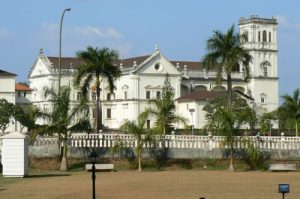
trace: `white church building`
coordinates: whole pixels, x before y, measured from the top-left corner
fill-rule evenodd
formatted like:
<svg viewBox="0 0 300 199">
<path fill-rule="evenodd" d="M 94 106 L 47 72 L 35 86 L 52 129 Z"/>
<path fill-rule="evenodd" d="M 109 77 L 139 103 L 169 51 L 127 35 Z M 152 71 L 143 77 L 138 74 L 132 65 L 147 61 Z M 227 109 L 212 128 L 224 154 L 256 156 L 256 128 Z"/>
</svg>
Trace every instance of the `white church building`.
<svg viewBox="0 0 300 199">
<path fill-rule="evenodd" d="M 174 90 L 176 102 L 176 113 L 188 119 L 190 125 L 192 125 L 196 128 L 202 128 L 206 123 L 204 116 L 205 114 L 202 109 L 209 99 L 212 99 L 218 96 L 218 90 L 226 90 L 226 74 L 221 86 L 217 86 L 215 82 L 216 78 L 216 71 L 207 71 L 202 67 L 201 62 L 168 60 L 156 46 L 155 51 L 148 55 L 130 58 L 121 60 L 118 64 L 122 73 L 115 83 L 117 87 L 112 94 L 104 81 L 101 86 L 102 91 L 100 97 L 103 103 L 102 121 L 105 126 L 111 129 L 116 129 L 122 124 L 125 119 L 131 120 L 135 120 L 137 116 L 149 106 L 149 100 L 161 97 L 162 89 L 165 79 L 166 74 L 169 74 L 169 80 Z M 272 111 L 278 107 L 278 83 L 277 50 L 277 20 L 274 18 L 267 19 L 256 16 L 252 16 L 249 18 L 240 18 L 239 22 L 240 32 L 248 34 L 248 40 L 244 47 L 248 49 L 253 58 L 251 65 L 251 78 L 249 82 L 243 81 L 242 68 L 237 72 L 232 75 L 233 85 L 233 89 L 237 90 L 245 95 L 250 97 L 255 104 L 263 108 L 267 111 Z M 41 51 L 37 57 L 29 73 L 29 83 L 32 90 L 31 98 L 32 104 L 43 110 L 48 110 L 52 107 L 49 100 L 44 98 L 44 88 L 48 87 L 57 88 L 58 84 L 58 57 L 47 56 Z M 61 85 L 67 85 L 71 87 L 71 99 L 74 104 L 81 98 L 80 89 L 73 87 L 73 75 L 81 63 L 79 59 L 70 57 L 62 57 L 62 74 Z M 94 113 L 94 105 L 95 98 L 94 89 L 90 88 L 90 112 Z M 152 127 L 155 121 L 154 118 L 149 118 L 147 125 Z M 91 120 L 94 121 L 94 114 L 90 114 Z M 176 128 L 183 128 L 178 123 Z M 40 119 L 39 123 L 45 122 Z"/>
</svg>

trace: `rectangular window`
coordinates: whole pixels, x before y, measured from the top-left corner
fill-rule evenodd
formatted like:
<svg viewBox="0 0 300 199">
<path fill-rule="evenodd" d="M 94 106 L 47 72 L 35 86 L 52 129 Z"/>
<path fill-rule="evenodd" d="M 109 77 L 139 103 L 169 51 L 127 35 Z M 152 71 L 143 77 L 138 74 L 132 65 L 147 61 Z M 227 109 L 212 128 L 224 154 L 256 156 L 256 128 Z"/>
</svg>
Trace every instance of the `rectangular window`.
<svg viewBox="0 0 300 199">
<path fill-rule="evenodd" d="M 21 92 L 19 90 L 18 92 L 18 97 L 20 97 L 21 96 Z"/>
<path fill-rule="evenodd" d="M 261 103 L 265 103 L 265 98 L 263 97 L 261 97 Z"/>
<path fill-rule="evenodd" d="M 124 94 L 124 99 L 127 100 L 127 91 L 125 91 Z"/>
<path fill-rule="evenodd" d="M 109 107 L 107 110 L 107 119 L 111 119 L 111 109 Z"/>
<path fill-rule="evenodd" d="M 150 129 L 150 120 L 147 120 L 147 129 Z"/>
<path fill-rule="evenodd" d="M 81 92 L 77 92 L 77 100 L 80 101 L 82 96 L 82 93 Z"/>
<path fill-rule="evenodd" d="M 25 91 L 23 95 L 24 95 L 25 98 L 26 96 L 26 92 Z"/>
<path fill-rule="evenodd" d="M 161 99 L 161 92 L 159 91 L 157 91 L 156 95 L 157 99 Z"/>
<path fill-rule="evenodd" d="M 151 95 L 150 97 L 150 91 L 146 91 L 146 99 L 150 99 Z"/>
<path fill-rule="evenodd" d="M 264 72 L 263 70 L 264 73 L 263 73 L 265 77 L 268 75 L 268 68 L 266 67 L 267 66 L 263 67 Z"/>
</svg>

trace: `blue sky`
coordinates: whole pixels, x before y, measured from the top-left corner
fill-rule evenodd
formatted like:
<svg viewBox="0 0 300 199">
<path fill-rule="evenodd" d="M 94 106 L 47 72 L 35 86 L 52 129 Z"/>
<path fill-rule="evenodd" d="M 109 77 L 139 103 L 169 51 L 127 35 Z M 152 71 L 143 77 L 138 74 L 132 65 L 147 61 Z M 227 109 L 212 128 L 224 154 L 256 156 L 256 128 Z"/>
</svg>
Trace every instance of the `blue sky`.
<svg viewBox="0 0 300 199">
<path fill-rule="evenodd" d="M 300 0 L 289 0 L 285 1 L 275 0 L 223 0 L 213 1 L 189 0 L 107 0 L 1 0 L 0 15 L 0 69 L 18 74 L 17 81 L 26 81 L 30 68 L 34 62 L 40 48 L 44 49 L 46 55 L 53 56 L 58 56 L 58 46 L 59 24 L 62 11 L 69 7 L 73 10 L 65 15 L 63 29 L 62 56 L 74 56 L 76 51 L 83 50 L 89 45 L 96 47 L 107 47 L 118 50 L 122 57 L 138 56 L 152 53 L 157 43 L 162 53 L 170 60 L 179 60 L 200 61 L 205 52 L 205 42 L 215 29 L 225 31 L 233 24 L 237 25 L 240 17 L 249 17 L 253 14 L 268 18 L 275 16 L 278 20 L 278 44 L 279 54 L 278 58 L 280 94 L 290 93 L 299 86 L 300 74 L 299 48 L 300 44 Z"/>
</svg>

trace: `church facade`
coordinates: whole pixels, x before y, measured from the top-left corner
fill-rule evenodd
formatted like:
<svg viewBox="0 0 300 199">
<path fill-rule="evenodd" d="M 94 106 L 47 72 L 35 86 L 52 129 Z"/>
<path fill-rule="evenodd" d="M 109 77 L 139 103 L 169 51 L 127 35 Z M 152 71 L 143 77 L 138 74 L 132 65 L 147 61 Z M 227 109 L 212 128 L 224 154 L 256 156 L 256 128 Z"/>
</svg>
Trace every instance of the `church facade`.
<svg viewBox="0 0 300 199">
<path fill-rule="evenodd" d="M 103 125 L 111 129 L 116 129 L 123 123 L 125 119 L 131 120 L 135 120 L 141 112 L 150 106 L 150 99 L 160 98 L 166 75 L 169 74 L 169 80 L 174 90 L 176 105 L 176 113 L 188 119 L 190 125 L 196 128 L 202 128 L 206 123 L 202 108 L 206 104 L 208 99 L 212 99 L 218 95 L 216 91 L 222 90 L 226 90 L 226 81 L 222 82 L 222 85 L 216 85 L 216 71 L 206 71 L 202 66 L 200 62 L 168 60 L 156 46 L 155 51 L 149 55 L 129 58 L 121 60 L 117 64 L 122 72 L 122 76 L 115 81 L 116 89 L 111 94 L 106 82 L 102 80 L 101 89 L 101 99 L 103 103 L 102 115 Z M 275 18 L 267 19 L 251 16 L 249 19 L 241 18 L 239 21 L 240 32 L 248 35 L 248 40 L 244 47 L 248 49 L 253 58 L 251 65 L 251 78 L 249 82 L 243 81 L 242 68 L 237 72 L 232 75 L 233 83 L 233 89 L 250 98 L 251 102 L 265 109 L 265 111 L 272 111 L 278 107 L 278 81 L 277 58 L 277 22 Z M 32 90 L 31 100 L 33 104 L 42 110 L 46 111 L 51 109 L 51 102 L 43 96 L 44 88 L 58 88 L 58 57 L 53 57 L 47 56 L 41 51 L 31 69 L 29 75 L 29 83 Z M 77 104 L 81 97 L 80 89 L 73 86 L 73 75 L 81 63 L 77 58 L 67 57 L 63 57 L 61 68 L 62 74 L 61 85 L 67 85 L 71 87 L 71 102 Z M 90 110 L 90 120 L 94 123 L 95 95 L 95 89 L 91 87 L 89 96 Z M 155 121 L 154 118 L 149 118 L 146 125 L 152 127 Z M 176 124 L 175 128 L 183 128 L 182 124 Z M 47 122 L 41 119 L 37 123 L 42 123 Z"/>
</svg>

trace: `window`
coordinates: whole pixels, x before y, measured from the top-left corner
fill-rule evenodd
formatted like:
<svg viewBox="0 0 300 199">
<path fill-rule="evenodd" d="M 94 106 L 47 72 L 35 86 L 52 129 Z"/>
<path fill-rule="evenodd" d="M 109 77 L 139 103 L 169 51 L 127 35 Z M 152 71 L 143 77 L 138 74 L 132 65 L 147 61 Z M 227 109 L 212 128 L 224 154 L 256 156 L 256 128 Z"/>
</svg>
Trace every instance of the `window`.
<svg viewBox="0 0 300 199">
<path fill-rule="evenodd" d="M 106 116 L 107 119 L 111 119 L 111 109 L 109 107 L 107 110 L 107 116 L 106 114 L 107 118 Z"/>
<path fill-rule="evenodd" d="M 107 93 L 107 99 L 108 101 L 111 100 L 111 93 Z"/>
<path fill-rule="evenodd" d="M 261 95 L 260 93 L 260 100 L 261 104 L 265 104 L 266 102 L 266 94 L 262 93 Z"/>
<path fill-rule="evenodd" d="M 261 40 L 260 37 L 261 39 L 261 33 L 262 32 L 258 31 L 258 42 L 262 41 Z"/>
<path fill-rule="evenodd" d="M 243 34 L 244 42 L 248 42 L 248 31 L 245 31 Z"/>
<path fill-rule="evenodd" d="M 269 32 L 269 42 L 270 44 L 272 40 L 271 39 L 271 32 Z"/>
<path fill-rule="evenodd" d="M 80 101 L 82 97 L 82 93 L 81 92 L 77 92 L 77 100 Z"/>
<path fill-rule="evenodd" d="M 127 100 L 127 91 L 124 91 L 124 99 Z"/>
<path fill-rule="evenodd" d="M 151 95 L 150 97 L 150 91 L 146 91 L 146 99 L 150 99 Z"/>
<path fill-rule="evenodd" d="M 265 31 L 263 31 L 263 42 L 267 42 L 267 32 Z"/>
<path fill-rule="evenodd" d="M 96 109 L 92 109 L 92 118 L 95 118 L 96 116 Z"/>
<path fill-rule="evenodd" d="M 154 70 L 159 70 L 160 68 L 160 63 L 156 63 L 154 67 L 156 69 Z"/>
<path fill-rule="evenodd" d="M 26 97 L 26 92 L 25 93 L 24 91 L 23 96 Z"/>
<path fill-rule="evenodd" d="M 18 92 L 18 97 L 20 97 L 21 96 L 21 92 L 19 90 Z"/>
<path fill-rule="evenodd" d="M 263 76 L 267 77 L 268 75 L 268 68 L 269 67 L 265 66 L 263 68 Z"/>
<path fill-rule="evenodd" d="M 96 92 L 92 92 L 91 96 L 92 100 L 96 100 Z"/>
<path fill-rule="evenodd" d="M 150 120 L 147 120 L 147 129 L 150 129 Z"/>
<path fill-rule="evenodd" d="M 159 91 L 157 91 L 156 96 L 157 99 L 161 99 L 161 92 Z"/>
</svg>

